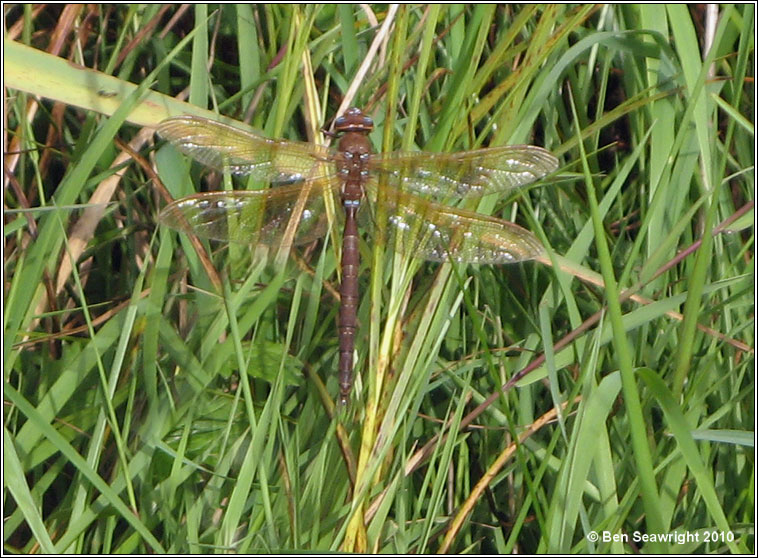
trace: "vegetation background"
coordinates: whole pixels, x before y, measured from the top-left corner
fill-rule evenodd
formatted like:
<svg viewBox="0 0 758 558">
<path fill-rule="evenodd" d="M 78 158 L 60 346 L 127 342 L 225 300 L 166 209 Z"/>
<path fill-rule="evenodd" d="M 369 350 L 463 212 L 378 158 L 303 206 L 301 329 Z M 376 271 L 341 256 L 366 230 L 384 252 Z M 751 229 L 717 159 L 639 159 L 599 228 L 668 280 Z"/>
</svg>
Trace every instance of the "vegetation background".
<svg viewBox="0 0 758 558">
<path fill-rule="evenodd" d="M 10 553 L 78 553 L 365 551 L 394 553 L 755 552 L 754 357 L 754 4 L 713 5 L 304 6 L 272 5 L 5 5 L 4 464 L 4 546 Z M 483 200 L 479 210 L 529 227 L 547 248 L 541 261 L 507 266 L 455 266 L 404 261 L 365 236 L 362 250 L 358 383 L 350 408 L 335 414 L 337 257 L 330 241 L 297 251 L 285 267 L 258 265 L 247 247 L 200 246 L 156 224 L 155 217 L 169 198 L 203 188 L 207 171 L 157 142 L 151 127 L 172 113 L 219 114 L 251 124 L 271 137 L 314 141 L 345 104 L 361 106 L 376 120 L 375 148 L 451 151 L 511 143 L 541 144 L 562 159 L 554 177 L 510 199 Z M 659 541 L 640 538 L 673 534 L 688 538 Z"/>
</svg>

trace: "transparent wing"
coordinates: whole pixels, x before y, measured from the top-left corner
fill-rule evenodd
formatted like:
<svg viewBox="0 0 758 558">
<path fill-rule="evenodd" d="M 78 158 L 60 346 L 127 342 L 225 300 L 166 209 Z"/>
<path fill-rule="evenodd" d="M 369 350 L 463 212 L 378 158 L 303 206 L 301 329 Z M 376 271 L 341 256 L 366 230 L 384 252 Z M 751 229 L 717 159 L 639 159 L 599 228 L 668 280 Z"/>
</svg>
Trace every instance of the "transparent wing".
<svg viewBox="0 0 758 558">
<path fill-rule="evenodd" d="M 178 231 L 195 234 L 204 238 L 248 244 L 262 244 L 275 247 L 279 245 L 293 216 L 299 214 L 294 231 L 293 244 L 305 244 L 322 237 L 328 229 L 328 220 L 325 208 L 325 196 L 331 196 L 337 204 L 339 187 L 326 180 L 256 191 L 236 191 L 199 193 L 176 200 L 164 208 L 159 216 L 159 222 Z M 336 218 L 342 218 L 338 208 Z"/>
<path fill-rule="evenodd" d="M 449 207 L 387 186 L 377 200 L 376 181 L 371 181 L 370 187 L 374 218 L 383 214 L 388 234 L 388 247 L 414 257 L 441 262 L 453 260 L 459 263 L 501 264 L 533 259 L 542 253 L 543 247 L 532 233 L 513 223 L 467 210 Z M 159 215 L 160 222 L 173 229 L 211 239 L 246 244 L 278 247 L 293 216 L 302 207 L 294 232 L 292 245 L 305 244 L 322 237 L 329 228 L 324 196 L 332 196 L 333 203 L 338 204 L 339 188 L 326 181 L 312 183 L 310 188 L 299 185 L 256 191 L 211 192 L 192 195 L 169 204 Z M 337 209 L 336 216 L 339 228 L 344 219 L 343 212 Z M 363 209 L 360 220 L 367 225 L 367 212 Z"/>
<path fill-rule="evenodd" d="M 394 247 L 406 253 L 431 260 L 482 263 L 506 263 L 530 259 L 542 253 L 542 246 L 532 234 L 516 224 L 416 197 L 412 192 L 435 197 L 464 197 L 507 192 L 535 181 L 557 169 L 558 161 L 550 152 L 535 146 L 507 146 L 449 154 L 413 152 L 372 155 L 368 164 L 373 177 L 368 186 L 376 199 L 376 184 L 380 182 L 386 191 L 380 198 Z M 162 223 L 175 229 L 208 238 L 241 243 L 275 245 L 280 243 L 294 215 L 298 214 L 292 244 L 302 244 L 323 236 L 328 226 L 323 196 L 333 196 L 336 207 L 339 191 L 332 151 L 312 144 L 273 140 L 218 122 L 192 116 L 181 116 L 163 121 L 158 128 L 160 134 L 189 156 L 210 167 L 273 182 L 302 182 L 298 184 L 259 191 L 214 192 L 193 195 L 174 202 L 164 209 L 160 217 Z"/>
<path fill-rule="evenodd" d="M 243 175 L 250 175 L 260 180 L 282 183 L 290 183 L 334 174 L 334 165 L 328 162 L 332 159 L 331 151 L 324 147 L 308 143 L 269 139 L 248 131 L 200 117 L 185 115 L 164 120 L 157 127 L 159 134 L 174 145 L 181 151 L 204 165 L 217 170 Z"/>
<path fill-rule="evenodd" d="M 497 264 L 512 263 L 532 259 L 540 255 L 544 249 L 535 236 L 527 230 L 513 223 L 467 210 L 449 207 L 393 188 L 386 188 L 375 204 L 375 215 L 385 215 L 388 234 L 388 249 L 398 250 L 408 255 L 438 262 L 453 261 L 460 263 Z"/>
<path fill-rule="evenodd" d="M 452 153 L 395 152 L 373 155 L 370 162 L 370 168 L 390 185 L 401 190 L 442 198 L 447 197 L 474 197 L 494 193 L 505 193 L 540 179 L 558 168 L 558 159 L 548 151 L 540 147 L 528 145 L 515 145 Z"/>
</svg>

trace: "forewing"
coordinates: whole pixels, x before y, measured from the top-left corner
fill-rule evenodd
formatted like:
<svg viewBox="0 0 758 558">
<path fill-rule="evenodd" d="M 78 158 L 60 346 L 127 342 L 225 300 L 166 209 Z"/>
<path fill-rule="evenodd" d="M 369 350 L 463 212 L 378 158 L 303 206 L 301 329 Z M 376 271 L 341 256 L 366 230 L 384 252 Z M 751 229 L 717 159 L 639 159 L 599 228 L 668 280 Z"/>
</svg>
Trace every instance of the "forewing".
<svg viewBox="0 0 758 558">
<path fill-rule="evenodd" d="M 377 175 L 379 179 L 398 189 L 440 198 L 453 197 L 457 198 L 507 192 L 540 179 L 558 168 L 558 159 L 544 148 L 528 145 L 515 145 L 452 153 L 394 152 L 372 156 L 370 167 Z"/>
<path fill-rule="evenodd" d="M 513 263 L 532 259 L 543 253 L 544 248 L 531 232 L 513 223 L 474 212 L 450 207 L 392 188 L 385 188 L 384 193 L 377 198 L 376 215 L 385 215 L 388 234 L 388 249 L 394 249 L 411 256 L 439 262 L 452 261 L 460 263 L 497 264 Z M 377 206 L 384 203 L 383 209 Z"/>
<path fill-rule="evenodd" d="M 298 214 L 292 244 L 305 244 L 322 237 L 328 229 L 328 219 L 325 207 L 325 196 L 331 196 L 335 204 L 339 190 L 329 182 L 322 180 L 299 185 L 277 187 L 266 190 L 215 192 L 199 193 L 174 201 L 163 209 L 158 219 L 161 223 L 176 230 L 197 235 L 204 238 L 248 244 L 261 244 L 276 247 L 281 243 L 288 225 Z"/>
<path fill-rule="evenodd" d="M 202 164 L 214 169 L 241 175 L 250 175 L 260 180 L 283 184 L 318 178 L 333 174 L 330 152 L 327 148 L 309 143 L 274 140 L 215 121 L 195 116 L 184 115 L 167 119 L 161 122 L 157 128 L 160 135 L 186 154 Z"/>
</svg>

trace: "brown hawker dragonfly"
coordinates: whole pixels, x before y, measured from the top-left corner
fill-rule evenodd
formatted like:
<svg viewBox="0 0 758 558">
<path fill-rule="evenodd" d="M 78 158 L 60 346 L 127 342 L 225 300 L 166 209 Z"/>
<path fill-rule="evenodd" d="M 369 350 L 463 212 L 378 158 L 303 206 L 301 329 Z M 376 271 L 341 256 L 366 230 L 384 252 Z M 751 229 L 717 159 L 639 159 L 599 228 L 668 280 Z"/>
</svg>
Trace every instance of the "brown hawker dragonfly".
<svg viewBox="0 0 758 558">
<path fill-rule="evenodd" d="M 367 135 L 373 129 L 373 121 L 356 108 L 351 108 L 335 121 L 335 132 L 342 135 L 336 150 L 309 143 L 273 140 L 224 124 L 194 116 L 179 116 L 162 121 L 158 127 L 159 134 L 198 162 L 216 170 L 250 176 L 279 186 L 263 191 L 219 191 L 195 194 L 173 202 L 160 213 L 160 221 L 171 228 L 211 239 L 244 243 L 260 243 L 277 248 L 286 239 L 293 245 L 309 243 L 324 235 L 328 228 L 325 198 L 339 199 L 344 209 L 341 297 L 338 328 L 340 393 L 343 404 L 351 392 L 354 345 L 357 322 L 359 256 L 357 219 L 360 203 L 365 199 L 372 205 L 381 202 L 383 211 L 374 211 L 374 215 L 386 215 L 384 225 L 391 240 L 386 245 L 409 255 L 429 260 L 496 264 L 517 262 L 534 258 L 542 252 L 542 247 L 530 232 L 510 222 L 446 205 L 439 200 L 506 193 L 541 178 L 557 169 L 559 160 L 544 148 L 528 145 L 504 146 L 449 154 L 414 152 L 372 153 Z"/>
</svg>

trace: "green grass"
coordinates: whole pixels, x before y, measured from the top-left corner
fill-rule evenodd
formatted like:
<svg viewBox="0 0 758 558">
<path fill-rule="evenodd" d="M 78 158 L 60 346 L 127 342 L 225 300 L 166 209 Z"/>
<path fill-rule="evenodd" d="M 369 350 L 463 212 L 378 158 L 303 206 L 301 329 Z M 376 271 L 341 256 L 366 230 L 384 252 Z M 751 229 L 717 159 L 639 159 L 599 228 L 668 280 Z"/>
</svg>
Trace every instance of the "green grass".
<svg viewBox="0 0 758 558">
<path fill-rule="evenodd" d="M 433 6 L 375 7 L 376 27 L 359 6 L 193 6 L 180 15 L 177 5 L 14 6 L 7 11 L 8 38 L 38 50 L 6 43 L 7 150 L 18 157 L 6 161 L 4 353 L 5 551 L 13 552 L 147 553 L 340 551 L 493 553 L 754 552 L 754 33 L 753 5 L 721 5 L 708 52 L 702 8 L 645 4 L 612 6 Z M 271 137 L 308 141 L 330 124 L 342 102 L 365 109 L 377 124 L 371 139 L 377 150 L 455 151 L 511 143 L 541 144 L 562 159 L 559 173 L 521 195 L 482 201 L 477 210 L 529 227 L 547 248 L 538 261 L 508 266 L 454 266 L 405 260 L 364 233 L 361 254 L 357 384 L 348 410 L 336 413 L 338 232 L 269 266 L 245 246 L 200 245 L 155 223 L 166 200 L 204 188 L 205 170 L 154 141 L 150 128 L 172 113 L 219 114 L 249 124 Z M 64 39 L 58 56 L 110 75 L 93 73 L 41 52 L 48 48 L 56 26 Z M 689 533 L 685 542 L 641 541 L 638 536 Z M 617 537 L 591 541 L 593 532 Z"/>
</svg>

